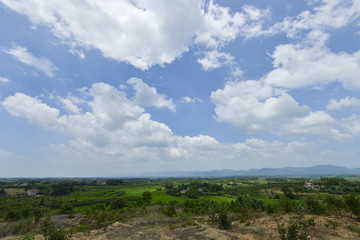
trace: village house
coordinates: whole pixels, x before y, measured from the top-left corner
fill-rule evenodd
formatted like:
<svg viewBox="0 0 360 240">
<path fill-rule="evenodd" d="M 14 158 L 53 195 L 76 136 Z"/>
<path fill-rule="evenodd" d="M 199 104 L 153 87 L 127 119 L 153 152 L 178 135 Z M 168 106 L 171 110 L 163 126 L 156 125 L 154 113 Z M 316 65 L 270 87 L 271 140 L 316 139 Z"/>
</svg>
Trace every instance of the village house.
<svg viewBox="0 0 360 240">
<path fill-rule="evenodd" d="M 97 181 L 97 183 L 95 184 L 100 185 L 106 185 L 108 183 L 105 181 Z"/>
<path fill-rule="evenodd" d="M 26 194 L 29 196 L 35 196 L 39 194 L 39 190 L 35 189 L 31 189 L 27 190 Z"/>
<path fill-rule="evenodd" d="M 309 182 L 305 182 L 303 186 L 306 188 L 316 190 L 324 190 L 326 186 L 324 185 L 314 185 L 313 183 Z"/>
<path fill-rule="evenodd" d="M 198 187 L 198 189 L 197 190 L 201 192 L 203 192 L 204 188 L 205 187 Z"/>
<path fill-rule="evenodd" d="M 29 185 L 29 183 L 25 182 L 22 183 L 17 186 L 24 187 L 25 187 Z"/>
<path fill-rule="evenodd" d="M 189 186 L 188 188 L 181 190 L 181 194 L 184 194 L 189 190 Z"/>
</svg>

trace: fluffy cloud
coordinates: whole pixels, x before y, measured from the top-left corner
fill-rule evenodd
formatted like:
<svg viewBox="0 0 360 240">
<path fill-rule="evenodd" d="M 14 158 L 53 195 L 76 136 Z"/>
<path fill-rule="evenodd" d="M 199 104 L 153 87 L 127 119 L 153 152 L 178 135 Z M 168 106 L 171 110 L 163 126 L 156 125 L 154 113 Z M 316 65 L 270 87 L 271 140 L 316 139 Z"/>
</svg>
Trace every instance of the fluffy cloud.
<svg viewBox="0 0 360 240">
<path fill-rule="evenodd" d="M 61 115 L 58 109 L 51 107 L 37 99 L 22 93 L 16 93 L 15 95 L 7 97 L 1 104 L 12 116 L 25 118 L 32 124 L 36 125 L 43 128 L 59 131 L 73 138 L 72 144 L 80 148 L 92 149 L 95 151 L 112 155 L 123 153 L 127 147 L 134 148 L 167 145 L 172 141 L 172 132 L 167 126 L 161 123 L 151 120 L 150 114 L 144 113 L 144 109 L 132 100 L 126 97 L 126 93 L 104 83 L 94 83 L 90 89 L 85 89 L 84 94 L 92 100 L 87 102 L 87 106 L 90 107 L 91 111 L 86 111 L 79 106 L 73 98 L 67 98 L 61 99 L 61 102 L 70 113 Z"/>
<path fill-rule="evenodd" d="M 296 142 L 282 143 L 277 141 L 269 142 L 252 138 L 242 143 L 228 144 L 221 143 L 209 136 L 205 135 L 181 137 L 173 134 L 168 126 L 160 122 L 152 120 L 150 114 L 132 98 L 127 97 L 125 92 L 104 83 L 95 83 L 91 87 L 82 90 L 83 97 L 79 98 L 69 95 L 63 98 L 58 98 L 66 113 L 62 113 L 59 109 L 49 106 L 38 99 L 21 93 L 17 93 L 1 102 L 1 106 L 13 116 L 27 119 L 32 124 L 47 129 L 61 133 L 70 137 L 70 144 L 54 147 L 61 152 L 60 156 L 67 153 L 74 160 L 69 164 L 73 165 L 75 161 L 98 161 L 97 159 L 103 159 L 100 161 L 121 162 L 134 166 L 140 161 L 144 164 L 151 164 L 155 166 L 177 166 L 189 170 L 186 165 L 201 169 L 205 164 L 210 169 L 229 167 L 244 168 L 257 166 L 259 159 L 271 159 L 276 161 L 272 162 L 272 166 L 281 165 L 289 155 L 298 149 L 311 148 L 309 144 Z M 267 89 L 262 93 L 253 88 L 254 93 L 261 95 L 267 95 Z M 228 159 L 226 163 L 218 161 L 220 159 Z M 303 157 L 297 158 L 300 162 L 307 158 Z"/>
<path fill-rule="evenodd" d="M 326 132 L 333 125 L 335 121 L 330 115 L 325 112 L 321 111 L 317 111 L 319 112 L 311 112 L 307 115 L 304 117 L 292 119 L 294 121 L 284 127 L 287 129 L 288 132 L 298 134 L 320 134 Z"/>
<path fill-rule="evenodd" d="M 5 52 L 15 57 L 21 62 L 23 63 L 31 66 L 47 75 L 49 77 L 53 77 L 55 76 L 55 72 L 57 68 L 50 60 L 44 57 L 36 57 L 29 52 L 28 51 L 25 47 L 17 46 L 13 48 L 8 50 L 5 50 Z"/>
<path fill-rule="evenodd" d="M 350 54 L 344 52 L 336 53 L 332 52 L 324 46 L 326 40 L 315 42 L 315 36 L 319 36 L 323 37 L 327 34 L 322 35 L 322 32 L 311 32 L 306 39 L 310 44 L 286 44 L 277 46 L 272 56 L 274 59 L 273 64 L 275 69 L 268 74 L 264 79 L 267 83 L 277 87 L 292 88 L 300 88 L 312 86 L 325 85 L 333 82 L 338 81 L 347 89 L 355 89 L 360 90 L 360 83 L 359 79 L 360 73 L 360 51 Z"/>
<path fill-rule="evenodd" d="M 300 105 L 287 93 L 282 90 L 270 86 L 261 81 L 242 81 L 238 82 L 228 82 L 223 89 L 219 89 L 211 93 L 211 100 L 215 105 L 215 112 L 217 121 L 230 123 L 242 132 L 248 133 L 265 132 L 270 131 L 274 134 L 299 135 L 310 135 L 325 136 L 339 141 L 350 139 L 352 131 L 348 131 L 349 127 L 345 128 L 336 120 L 327 113 L 323 111 L 312 111 L 307 105 Z M 345 133 L 337 128 L 339 128 L 350 133 Z"/>
<path fill-rule="evenodd" d="M 56 128 L 58 124 L 59 116 L 59 110 L 51 107 L 43 103 L 38 99 L 29 96 L 22 93 L 16 93 L 15 95 L 7 97 L 1 104 L 12 116 L 19 117 L 23 117 L 27 119 L 30 123 L 44 128 Z"/>
<path fill-rule="evenodd" d="M 163 94 L 158 94 L 156 89 L 152 87 L 150 87 L 140 79 L 136 78 L 132 78 L 127 81 L 128 84 L 132 85 L 132 86 L 136 92 L 135 97 L 134 95 L 133 101 L 137 104 L 146 107 L 150 106 L 154 106 L 158 108 L 164 108 L 162 107 L 168 108 L 172 111 L 175 111 L 175 106 L 172 101 L 172 99 L 167 99 L 167 96 Z"/>
<path fill-rule="evenodd" d="M 356 112 L 360 111 L 360 99 L 347 97 L 342 99 L 341 99 L 338 101 L 332 98 L 327 106 L 328 111 L 329 110 L 340 110 L 345 108 L 346 109 L 351 109 L 351 110 Z"/>
<path fill-rule="evenodd" d="M 278 25 L 282 30 L 286 32 L 288 37 L 296 37 L 301 31 L 308 30 L 320 29 L 324 30 L 328 29 L 341 28 L 354 21 L 360 17 L 360 5 L 359 1 L 355 0 L 318 0 L 314 1 L 308 1 L 315 6 L 312 11 L 307 10 L 302 12 L 295 18 L 289 17 L 285 18 L 283 22 Z"/>
<path fill-rule="evenodd" d="M 58 162 L 57 157 L 61 159 L 71 159 L 71 161 L 61 161 L 61 169 L 65 166 L 80 166 L 86 162 L 98 167 L 94 173 L 76 171 L 72 174 L 95 175 L 123 174 L 131 172 L 173 170 L 189 170 L 200 169 L 205 170 L 229 168 L 241 169 L 261 166 L 268 167 L 311 165 L 322 161 L 326 157 L 327 162 L 329 157 L 319 146 L 309 142 L 299 141 L 282 142 L 278 141 L 267 141 L 255 138 L 250 138 L 240 143 L 220 143 L 215 138 L 206 135 L 192 136 L 180 136 L 174 135 L 169 127 L 163 123 L 151 119 L 151 115 L 141 106 L 122 90 L 104 83 L 95 83 L 89 88 L 82 89 L 82 97 L 67 96 L 63 98 L 55 97 L 67 113 L 48 105 L 36 98 L 20 93 L 7 97 L 0 105 L 13 116 L 27 119 L 31 124 L 47 129 L 61 133 L 70 137 L 70 143 L 66 145 L 51 146 L 50 152 L 57 152 L 54 156 L 45 160 Z M 248 120 L 260 125 L 260 121 L 256 117 L 278 121 L 279 125 L 286 121 L 280 118 L 292 111 L 300 115 L 296 120 L 296 127 L 310 131 L 316 131 L 324 125 L 331 127 L 332 119 L 326 113 L 320 112 L 308 113 L 308 107 L 298 106 L 290 96 L 286 94 L 266 86 L 261 86 L 257 81 L 249 81 L 236 84 L 228 83 L 225 91 L 234 92 L 241 90 L 245 94 L 255 97 L 262 108 L 256 109 L 254 113 L 246 115 L 255 118 Z M 355 135 L 358 131 L 358 116 L 347 120 Z M 222 92 L 218 90 L 213 96 L 213 100 L 220 100 Z M 111 170 L 103 168 L 105 163 L 112 166 Z M 265 109 L 273 109 L 269 114 Z M 294 121 L 294 116 L 287 121 Z M 137 166 L 141 162 L 142 169 Z M 246 128 L 243 122 L 240 126 Z M 275 127 L 273 124 L 265 127 Z M 278 97 L 271 97 L 276 93 Z M 218 161 L 225 158 L 227 161 Z"/>
<path fill-rule="evenodd" d="M 182 102 L 187 103 L 191 103 L 202 102 L 202 100 L 200 98 L 196 97 L 192 98 L 188 96 L 184 96 L 181 100 Z"/>
<path fill-rule="evenodd" d="M 297 102 L 288 94 L 280 91 L 269 86 L 265 85 L 258 81 L 243 81 L 239 82 L 228 82 L 224 88 L 211 93 L 211 99 L 215 106 L 215 111 L 217 120 L 223 122 L 228 122 L 232 124 L 242 131 L 250 133 L 262 130 L 266 130 L 279 128 L 284 124 L 291 122 L 294 118 L 306 116 L 310 111 L 307 106 L 299 106 Z"/>
<path fill-rule="evenodd" d="M 240 35 L 251 37 L 263 34 L 262 26 L 269 16 L 269 10 L 259 10 L 252 6 L 244 6 L 242 12 L 230 13 L 230 9 L 214 4 L 212 0 L 208 2 L 199 0 L 190 1 L 186 0 L 169 1 L 165 0 L 107 1 L 84 1 L 80 3 L 68 0 L 63 1 L 53 0 L 46 1 L 0 0 L 4 5 L 17 12 L 28 16 L 32 24 L 47 26 L 56 36 L 69 45 L 71 53 L 84 57 L 83 53 L 78 47 L 99 49 L 105 57 L 129 63 L 138 68 L 145 69 L 157 64 L 162 65 L 170 63 L 187 51 L 190 45 L 194 43 L 203 45 L 210 48 L 217 48 L 223 46 Z"/>
<path fill-rule="evenodd" d="M 1 83 L 5 83 L 11 81 L 9 79 L 4 77 L 0 77 L 0 81 Z"/>
<path fill-rule="evenodd" d="M 271 29 L 264 29 L 264 25 L 270 18 L 270 11 L 267 9 L 258 9 L 250 5 L 244 5 L 241 12 L 236 12 L 232 14 L 229 8 L 223 7 L 218 4 L 214 4 L 212 0 L 208 3 L 208 8 L 203 10 L 203 27 L 202 31 L 198 32 L 194 43 L 201 43 L 210 48 L 217 48 L 222 47 L 239 36 L 242 36 L 248 38 L 258 37 L 264 35 L 271 35 L 276 32 Z"/>
<path fill-rule="evenodd" d="M 213 70 L 221 67 L 224 65 L 230 65 L 230 66 L 235 64 L 234 57 L 230 55 L 232 54 L 220 52 L 216 51 L 207 52 L 204 57 L 205 58 L 199 59 L 198 58 L 198 62 L 202 65 L 202 68 L 206 71 Z"/>
<path fill-rule="evenodd" d="M 343 119 L 342 125 L 343 124 L 345 129 L 346 129 L 353 134 L 353 135 L 358 136 L 360 135 L 360 115 L 357 115 L 355 114 L 347 118 Z"/>
</svg>

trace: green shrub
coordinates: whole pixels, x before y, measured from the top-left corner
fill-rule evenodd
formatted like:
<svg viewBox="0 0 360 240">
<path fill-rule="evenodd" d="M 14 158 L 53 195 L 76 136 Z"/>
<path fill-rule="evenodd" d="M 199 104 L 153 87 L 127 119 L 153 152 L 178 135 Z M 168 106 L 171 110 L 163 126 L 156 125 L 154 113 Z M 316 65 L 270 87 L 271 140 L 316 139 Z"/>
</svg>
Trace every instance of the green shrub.
<svg viewBox="0 0 360 240">
<path fill-rule="evenodd" d="M 333 227 L 331 228 L 336 229 L 339 225 L 340 227 L 340 222 L 336 221 L 337 220 L 326 219 L 326 221 L 325 226 L 328 227 Z"/>
<path fill-rule="evenodd" d="M 73 214 L 74 212 L 73 208 L 71 204 L 67 202 L 65 202 L 61 205 L 60 212 L 62 214 Z"/>
<path fill-rule="evenodd" d="M 26 235 L 20 239 L 22 240 L 35 240 L 35 234 L 31 234 L 27 233 L 28 234 L 24 234 Z"/>
<path fill-rule="evenodd" d="M 285 196 L 282 196 L 279 201 L 280 207 L 285 213 L 289 213 L 294 211 L 295 209 L 295 205 L 293 201 L 288 198 L 284 197 Z"/>
<path fill-rule="evenodd" d="M 333 195 L 328 195 L 325 200 L 329 209 L 333 211 L 340 211 L 340 210 L 345 208 L 345 203 L 343 199 L 339 197 L 331 196 Z"/>
<path fill-rule="evenodd" d="M 150 203 L 152 199 L 152 195 L 151 192 L 147 191 L 145 192 L 143 192 L 142 196 L 142 200 L 146 203 Z"/>
<path fill-rule="evenodd" d="M 228 214 L 222 213 L 221 213 L 218 218 L 218 220 L 219 228 L 222 229 L 227 230 L 231 228 L 231 223 L 227 215 Z"/>
<path fill-rule="evenodd" d="M 17 220 L 20 219 L 20 213 L 18 211 L 11 209 L 11 210 L 7 212 L 6 216 L 6 220 L 11 220 L 9 221 L 13 220 Z"/>
<path fill-rule="evenodd" d="M 266 212 L 269 214 L 273 214 L 277 212 L 277 206 L 276 204 L 268 203 L 265 208 Z"/>
<path fill-rule="evenodd" d="M 360 202 L 359 198 L 352 194 L 353 195 L 348 195 L 344 197 L 345 202 L 347 207 L 354 215 L 359 216 L 360 216 Z"/>
<path fill-rule="evenodd" d="M 308 209 L 310 213 L 320 215 L 322 215 L 326 213 L 326 209 L 320 201 L 310 197 L 308 198 L 307 198 L 305 202 L 306 202 L 307 209 Z"/>
<path fill-rule="evenodd" d="M 290 219 L 286 227 L 284 223 L 280 223 L 277 219 L 277 224 L 279 236 L 281 240 L 308 240 L 312 238 L 309 235 L 309 227 L 314 226 L 315 222 L 311 219 L 311 220 L 307 219 L 307 220 L 304 219 L 302 214 L 299 214 L 299 215 Z"/>
<path fill-rule="evenodd" d="M 116 210 L 124 208 L 126 205 L 126 203 L 124 199 L 120 198 L 116 200 L 111 203 L 111 209 Z"/>
<path fill-rule="evenodd" d="M 172 217 L 176 215 L 176 210 L 174 206 L 172 205 L 163 207 L 160 209 L 163 214 L 169 217 Z"/>
<path fill-rule="evenodd" d="M 359 234 L 360 237 L 360 228 L 359 224 L 349 224 L 348 227 L 349 230 L 355 232 Z"/>
<path fill-rule="evenodd" d="M 70 240 L 72 237 L 72 233 L 62 228 L 57 227 L 52 223 L 48 220 L 47 220 L 43 222 L 42 227 L 42 233 L 45 240 Z"/>
</svg>

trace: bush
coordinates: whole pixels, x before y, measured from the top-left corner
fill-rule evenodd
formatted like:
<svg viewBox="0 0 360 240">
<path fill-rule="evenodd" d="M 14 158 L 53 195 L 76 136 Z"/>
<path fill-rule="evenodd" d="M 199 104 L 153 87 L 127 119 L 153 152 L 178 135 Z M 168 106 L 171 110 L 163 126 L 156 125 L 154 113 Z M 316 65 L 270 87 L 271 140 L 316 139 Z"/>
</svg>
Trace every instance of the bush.
<svg viewBox="0 0 360 240">
<path fill-rule="evenodd" d="M 340 211 L 340 210 L 345 208 L 345 203 L 343 199 L 341 198 L 329 195 L 327 197 L 326 195 L 326 200 L 325 200 L 329 209 L 333 211 Z"/>
<path fill-rule="evenodd" d="M 160 209 L 163 214 L 169 217 L 172 217 L 176 215 L 176 210 L 174 206 L 172 205 L 164 207 L 163 207 Z"/>
<path fill-rule="evenodd" d="M 72 237 L 72 233 L 62 228 L 57 227 L 52 223 L 48 220 L 47 220 L 43 222 L 42 227 L 42 233 L 45 240 L 70 240 Z"/>
<path fill-rule="evenodd" d="M 60 209 L 60 213 L 63 214 L 73 214 L 74 212 L 74 211 L 71 204 L 67 202 L 63 203 Z"/>
<path fill-rule="evenodd" d="M 219 228 L 222 229 L 227 230 L 231 228 L 231 223 L 227 215 L 228 214 L 222 213 L 221 213 L 218 218 L 218 220 Z"/>
<path fill-rule="evenodd" d="M 277 212 L 277 206 L 276 204 L 268 203 L 265 208 L 266 212 L 269 214 L 273 214 Z"/>
<path fill-rule="evenodd" d="M 358 216 L 360 216 L 360 202 L 359 198 L 352 194 L 344 197 L 347 208 L 355 215 Z"/>
<path fill-rule="evenodd" d="M 281 197 L 280 200 L 280 207 L 284 212 L 289 213 L 294 211 L 295 210 L 295 206 L 293 201 L 285 197 Z"/>
<path fill-rule="evenodd" d="M 35 240 L 35 234 L 31 234 L 27 233 L 23 238 L 20 239 L 22 240 Z"/>
<path fill-rule="evenodd" d="M 147 191 L 145 192 L 143 192 L 142 196 L 142 200 L 146 203 L 150 203 L 152 199 L 152 195 L 151 192 Z"/>
<path fill-rule="evenodd" d="M 111 203 L 111 209 L 116 210 L 124 208 L 126 205 L 126 203 L 124 199 L 120 198 Z"/>
<path fill-rule="evenodd" d="M 311 239 L 308 232 L 309 231 L 309 227 L 314 226 L 315 226 L 315 223 L 313 219 L 304 220 L 302 213 L 297 216 L 292 218 L 291 218 L 286 227 L 284 223 L 279 223 L 277 219 L 276 221 L 277 223 L 279 236 L 281 240 L 307 240 Z"/>
<path fill-rule="evenodd" d="M 313 198 L 308 197 L 310 198 L 307 198 L 305 202 L 306 202 L 307 209 L 308 209 L 310 213 L 314 214 L 321 215 L 325 214 L 326 211 L 324 206 L 320 203 L 321 202 Z"/>
<path fill-rule="evenodd" d="M 333 227 L 331 228 L 336 229 L 339 225 L 340 227 L 340 222 L 336 221 L 337 220 L 326 219 L 326 221 L 325 226 L 328 227 Z"/>
</svg>

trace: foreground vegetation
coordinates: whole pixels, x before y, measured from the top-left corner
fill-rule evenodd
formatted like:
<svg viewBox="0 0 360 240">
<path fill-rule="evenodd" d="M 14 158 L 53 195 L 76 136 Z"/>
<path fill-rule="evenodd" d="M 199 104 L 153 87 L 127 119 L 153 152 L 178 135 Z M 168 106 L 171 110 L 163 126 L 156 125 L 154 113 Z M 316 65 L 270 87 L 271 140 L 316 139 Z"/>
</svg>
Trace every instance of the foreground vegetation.
<svg viewBox="0 0 360 240">
<path fill-rule="evenodd" d="M 152 225 L 159 223 L 165 224 L 169 230 L 174 230 L 178 224 L 180 227 L 205 225 L 224 231 L 242 231 L 240 226 L 248 226 L 260 219 L 266 219 L 274 222 L 277 234 L 270 239 L 310 239 L 319 223 L 317 219 L 324 216 L 324 226 L 330 229 L 335 229 L 342 225 L 348 231 L 360 238 L 360 227 L 359 223 L 360 211 L 360 178 L 354 176 L 350 178 L 326 178 L 312 179 L 314 184 L 326 186 L 320 190 L 307 189 L 302 185 L 310 180 L 306 178 L 260 178 L 256 177 L 238 178 L 204 179 L 3 179 L 0 183 L 0 237 L 19 235 L 18 239 L 34 239 L 35 234 L 40 234 L 46 239 L 70 239 L 80 232 L 89 232 L 93 230 L 106 231 L 116 224 L 127 224 L 139 221 Z M 36 196 L 26 196 L 30 189 L 35 192 Z M 344 218 L 352 219 L 343 223 Z M 190 236 L 185 235 L 180 237 L 185 239 Z"/>
</svg>

